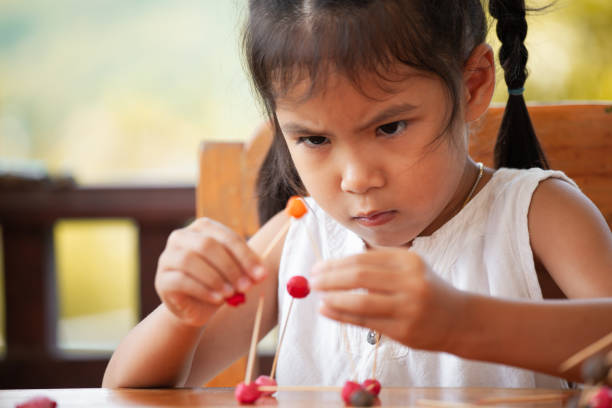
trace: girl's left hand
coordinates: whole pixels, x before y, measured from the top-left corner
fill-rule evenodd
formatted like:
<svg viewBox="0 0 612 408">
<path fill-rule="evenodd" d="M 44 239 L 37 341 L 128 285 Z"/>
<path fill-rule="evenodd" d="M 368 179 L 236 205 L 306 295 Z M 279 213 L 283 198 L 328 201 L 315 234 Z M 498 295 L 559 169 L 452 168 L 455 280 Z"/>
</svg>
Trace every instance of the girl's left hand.
<svg viewBox="0 0 612 408">
<path fill-rule="evenodd" d="M 313 269 L 311 282 L 313 289 L 321 291 L 323 302 L 320 312 L 325 316 L 338 321 L 373 329 L 407 346 L 425 350 L 448 351 L 455 340 L 454 326 L 458 323 L 465 297 L 465 293 L 454 288 L 435 275 L 421 257 L 409 249 L 393 248 L 391 249 L 373 250 L 344 258 L 320 262 Z M 352 291 L 355 289 L 366 289 L 359 291 Z"/>
</svg>

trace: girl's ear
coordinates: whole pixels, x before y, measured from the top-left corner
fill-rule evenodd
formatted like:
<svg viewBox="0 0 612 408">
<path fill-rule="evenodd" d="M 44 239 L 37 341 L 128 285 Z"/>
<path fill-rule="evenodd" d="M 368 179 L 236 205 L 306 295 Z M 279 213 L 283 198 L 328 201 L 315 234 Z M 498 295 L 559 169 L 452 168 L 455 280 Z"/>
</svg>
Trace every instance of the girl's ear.
<svg viewBox="0 0 612 408">
<path fill-rule="evenodd" d="M 488 44 L 484 43 L 474 48 L 464 67 L 463 74 L 463 78 L 465 90 L 465 121 L 470 122 L 479 118 L 488 108 L 493 95 L 495 84 L 495 73 L 494 56 L 492 48 Z"/>
</svg>

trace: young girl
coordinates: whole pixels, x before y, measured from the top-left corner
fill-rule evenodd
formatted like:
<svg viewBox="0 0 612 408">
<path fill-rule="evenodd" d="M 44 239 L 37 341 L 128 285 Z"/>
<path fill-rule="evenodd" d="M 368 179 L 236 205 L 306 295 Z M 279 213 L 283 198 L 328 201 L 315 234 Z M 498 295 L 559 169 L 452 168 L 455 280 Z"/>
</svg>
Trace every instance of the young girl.
<svg viewBox="0 0 612 408">
<path fill-rule="evenodd" d="M 260 294 L 265 297 L 262 336 L 287 314 L 288 296 L 284 287 L 291 275 L 308 276 L 315 293 L 295 303 L 278 362 L 278 384 L 340 385 L 349 378 L 370 378 L 375 347 L 366 340 L 371 330 L 380 335 L 376 378 L 385 386 L 461 386 L 562 387 L 566 380 L 582 381 L 578 369 L 559 374 L 558 365 L 574 352 L 612 330 L 612 236 L 604 219 L 594 206 L 562 172 L 549 171 L 530 124 L 522 95 L 528 54 L 523 44 L 526 28 L 524 1 L 490 0 L 489 11 L 498 20 L 497 33 L 502 42 L 500 57 L 510 95 L 496 150 L 497 170 L 479 167 L 467 154 L 469 127 L 486 112 L 494 90 L 494 53 L 485 42 L 486 20 L 480 0 L 283 0 L 251 0 L 245 39 L 246 56 L 254 83 L 275 128 L 274 140 L 259 177 L 260 216 L 266 225 L 246 243 L 225 226 L 205 218 L 172 233 L 160 258 L 155 284 L 163 303 L 128 335 L 111 359 L 102 385 L 109 387 L 200 386 L 248 350 L 255 306 Z M 306 195 L 311 212 L 291 226 L 285 238 L 264 260 L 259 256 L 287 220 L 281 209 L 290 194 Z M 536 270 L 550 276 L 568 300 L 544 300 Z M 223 302 L 236 291 L 247 292 L 247 303 L 234 309 Z M 324 258 L 318 262 L 308 232 L 315 238 Z M 342 324 L 347 330 L 347 344 L 343 343 Z"/>
</svg>

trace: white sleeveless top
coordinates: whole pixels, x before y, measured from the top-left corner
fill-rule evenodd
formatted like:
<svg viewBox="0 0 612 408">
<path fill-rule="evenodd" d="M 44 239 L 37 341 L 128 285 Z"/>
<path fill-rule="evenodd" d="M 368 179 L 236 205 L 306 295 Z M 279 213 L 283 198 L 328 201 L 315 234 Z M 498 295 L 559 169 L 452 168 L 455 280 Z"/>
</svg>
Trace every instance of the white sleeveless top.
<svg viewBox="0 0 612 408">
<path fill-rule="evenodd" d="M 430 236 L 418 237 L 413 241 L 412 249 L 422 256 L 438 275 L 458 289 L 501 298 L 540 300 L 542 295 L 536 274 L 529 238 L 527 215 L 533 193 L 540 181 L 552 177 L 563 179 L 575 186 L 563 173 L 559 171 L 499 169 L 479 193 L 455 216 Z M 432 387 L 534 387 L 561 388 L 567 386 L 564 380 L 522 369 L 501 365 L 467 360 L 447 353 L 427 352 L 409 348 L 382 335 L 379 345 L 375 377 L 384 387 L 399 386 Z M 342 385 L 345 381 L 353 378 L 350 356 L 344 343 L 340 324 L 322 316 L 317 312 L 320 302 L 317 292 L 312 292 L 307 298 L 295 300 L 281 348 L 277 369 L 278 385 Z M 279 309 L 278 322 L 284 322 L 291 298 L 286 289 L 287 280 L 294 275 L 309 276 L 316 259 L 309 233 L 315 241 L 325 259 L 338 258 L 365 251 L 365 244 L 358 236 L 338 223 L 320 209 L 312 198 L 306 198 L 310 211 L 301 219 L 292 221 L 284 246 L 280 263 L 278 298 Z M 345 324 L 359 382 L 371 377 L 375 347 L 367 342 L 368 329 Z"/>
</svg>

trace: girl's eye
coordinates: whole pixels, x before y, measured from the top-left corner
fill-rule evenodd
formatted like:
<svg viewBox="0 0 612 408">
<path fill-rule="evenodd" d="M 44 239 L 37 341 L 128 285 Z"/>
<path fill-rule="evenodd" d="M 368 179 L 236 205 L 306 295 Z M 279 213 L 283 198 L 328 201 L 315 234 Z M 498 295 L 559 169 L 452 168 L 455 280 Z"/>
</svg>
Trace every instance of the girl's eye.
<svg viewBox="0 0 612 408">
<path fill-rule="evenodd" d="M 397 121 L 382 125 L 377 128 L 377 133 L 381 133 L 385 136 L 391 136 L 400 133 L 405 129 L 407 124 L 406 121 L 402 120 L 401 121 Z"/>
<path fill-rule="evenodd" d="M 303 143 L 310 147 L 314 147 L 322 145 L 328 143 L 328 141 L 327 137 L 321 136 L 310 136 L 306 137 L 300 137 L 298 140 L 298 144 Z"/>
</svg>

